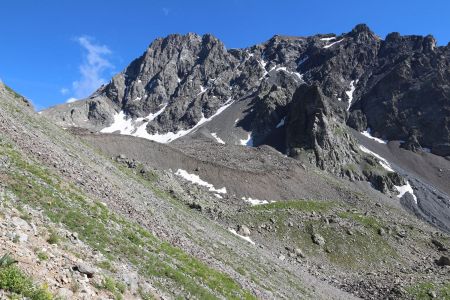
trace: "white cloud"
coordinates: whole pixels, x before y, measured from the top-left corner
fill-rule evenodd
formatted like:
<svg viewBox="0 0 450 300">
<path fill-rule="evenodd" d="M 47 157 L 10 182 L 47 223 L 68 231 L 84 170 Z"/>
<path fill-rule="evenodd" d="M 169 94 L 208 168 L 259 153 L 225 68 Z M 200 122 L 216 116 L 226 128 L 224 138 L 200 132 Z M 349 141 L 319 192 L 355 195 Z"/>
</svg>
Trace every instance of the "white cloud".
<svg viewBox="0 0 450 300">
<path fill-rule="evenodd" d="M 161 9 L 163 10 L 162 11 L 165 16 L 168 16 L 170 12 L 170 9 L 165 7 Z"/>
<path fill-rule="evenodd" d="M 69 89 L 65 88 L 61 88 L 60 91 L 61 94 L 64 95 L 65 95 L 69 93 Z"/>
<path fill-rule="evenodd" d="M 80 79 L 72 83 L 72 90 L 75 97 L 79 99 L 87 97 L 107 81 L 102 77 L 104 72 L 114 68 L 114 66 L 106 57 L 113 52 L 105 45 L 96 44 L 94 40 L 86 36 L 80 37 L 75 39 L 82 47 L 85 51 L 83 63 L 78 67 L 81 75 Z"/>
<path fill-rule="evenodd" d="M 78 100 L 77 98 L 72 97 L 68 99 L 67 98 L 66 103 L 72 103 Z"/>
</svg>

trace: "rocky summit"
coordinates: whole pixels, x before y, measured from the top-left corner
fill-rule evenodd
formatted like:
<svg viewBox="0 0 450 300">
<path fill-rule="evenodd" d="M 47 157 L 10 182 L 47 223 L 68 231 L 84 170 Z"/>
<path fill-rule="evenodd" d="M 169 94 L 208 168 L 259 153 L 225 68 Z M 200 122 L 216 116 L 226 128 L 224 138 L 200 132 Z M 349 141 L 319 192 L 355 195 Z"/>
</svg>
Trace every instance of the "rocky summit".
<svg viewBox="0 0 450 300">
<path fill-rule="evenodd" d="M 344 34 L 322 34 L 306 37 L 276 35 L 264 43 L 242 49 L 229 49 L 213 35 L 175 34 L 154 40 L 143 54 L 86 99 L 58 105 L 36 113 L 28 100 L 0 82 L 0 297 L 42 295 L 43 299 L 175 299 L 450 299 L 450 46 L 437 46 L 433 36 L 402 36 L 394 31 L 382 39 L 362 23 Z M 22 282 L 21 288 L 7 280 L 12 272 Z"/>
</svg>

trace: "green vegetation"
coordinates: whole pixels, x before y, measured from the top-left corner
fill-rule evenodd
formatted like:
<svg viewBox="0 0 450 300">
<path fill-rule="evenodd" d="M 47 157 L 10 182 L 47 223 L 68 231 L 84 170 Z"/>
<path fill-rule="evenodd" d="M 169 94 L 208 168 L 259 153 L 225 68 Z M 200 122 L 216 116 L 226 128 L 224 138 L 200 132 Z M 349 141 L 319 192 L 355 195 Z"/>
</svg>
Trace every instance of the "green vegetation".
<svg viewBox="0 0 450 300">
<path fill-rule="evenodd" d="M 41 251 L 37 253 L 37 256 L 39 260 L 43 261 L 48 260 L 49 256 L 48 258 L 48 255 L 44 252 Z"/>
<path fill-rule="evenodd" d="M 443 299 L 447 300 L 450 299 L 450 283 L 446 283 L 438 284 L 430 282 L 423 282 L 406 288 L 406 290 L 410 296 L 414 299 L 419 299 L 417 300 L 426 299 L 433 299 L 430 293 L 433 292 L 437 295 L 435 299 Z"/>
<path fill-rule="evenodd" d="M 111 272 L 114 272 L 115 270 L 113 266 L 109 260 L 106 260 L 102 261 L 97 264 L 98 266 L 99 267 L 105 270 L 107 270 Z"/>
<path fill-rule="evenodd" d="M 4 85 L 7 91 L 11 93 L 15 98 L 24 98 L 21 95 L 16 92 L 11 88 L 5 84 Z"/>
<path fill-rule="evenodd" d="M 1 289 L 13 294 L 12 296 L 26 297 L 32 300 L 49 300 L 53 299 L 53 297 L 46 287 L 39 287 L 33 283 L 31 279 L 21 271 L 18 267 L 13 264 L 16 262 L 7 255 L 4 255 L 0 260 L 0 289 Z"/>
<path fill-rule="evenodd" d="M 388 263 L 398 256 L 396 252 L 383 237 L 378 234 L 378 230 L 383 227 L 382 221 L 373 216 L 366 216 L 353 212 L 345 211 L 346 207 L 344 203 L 329 201 L 297 200 L 295 201 L 282 201 L 250 207 L 242 213 L 236 216 L 236 223 L 253 224 L 265 224 L 265 226 L 271 226 L 276 229 L 267 232 L 289 241 L 303 250 L 307 257 L 314 257 L 327 260 L 331 263 L 348 269 L 361 269 L 368 268 L 371 264 Z M 350 220 L 360 226 L 347 227 L 346 225 L 325 221 L 327 215 L 338 215 L 340 218 Z M 325 245 L 321 247 L 313 243 L 312 235 L 317 233 L 325 239 Z M 312 211 L 316 213 L 317 218 L 311 218 Z M 307 218 L 301 218 L 303 214 Z"/>
<path fill-rule="evenodd" d="M 351 212 L 342 212 L 338 213 L 338 216 L 345 219 L 350 219 L 360 224 L 369 229 L 373 229 L 374 231 L 378 232 L 379 229 L 383 227 L 383 226 L 380 220 L 375 218 L 376 217 L 369 216 L 365 216 L 357 213 Z"/>
<path fill-rule="evenodd" d="M 60 238 L 58 234 L 55 231 L 51 230 L 50 233 L 49 238 L 48 236 L 47 242 L 50 244 L 58 244 L 60 242 Z"/>
<path fill-rule="evenodd" d="M 0 142 L 0 155 L 7 155 L 13 164 L 8 173 L 1 174 L 7 188 L 17 196 L 21 203 L 42 209 L 52 222 L 64 224 L 69 230 L 78 233 L 78 237 L 87 244 L 101 252 L 110 260 L 126 259 L 130 261 L 142 274 L 151 279 L 155 285 L 169 292 L 178 290 L 183 294 L 188 294 L 201 299 L 213 299 L 220 297 L 231 299 L 254 299 L 253 295 L 243 289 L 230 277 L 209 267 L 192 256 L 185 253 L 180 249 L 159 240 L 142 227 L 123 218 L 109 211 L 107 207 L 100 202 L 89 199 L 72 185 L 62 181 L 48 170 L 34 163 L 24 160 L 20 154 L 9 145 Z M 49 242 L 58 242 L 58 238 L 50 234 Z"/>
<path fill-rule="evenodd" d="M 122 283 L 117 282 L 113 279 L 110 277 L 105 277 L 103 281 L 101 286 L 99 286 L 100 289 L 104 289 L 110 292 L 115 298 L 117 300 L 123 299 L 122 295 L 123 295 L 126 289 L 126 285 Z"/>
</svg>

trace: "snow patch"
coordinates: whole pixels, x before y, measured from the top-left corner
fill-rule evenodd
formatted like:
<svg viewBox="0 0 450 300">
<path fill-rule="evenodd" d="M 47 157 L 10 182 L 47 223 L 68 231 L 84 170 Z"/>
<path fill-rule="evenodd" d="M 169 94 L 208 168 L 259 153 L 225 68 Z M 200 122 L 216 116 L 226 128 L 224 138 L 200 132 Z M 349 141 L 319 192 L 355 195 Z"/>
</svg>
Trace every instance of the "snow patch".
<svg viewBox="0 0 450 300">
<path fill-rule="evenodd" d="M 120 111 L 120 112 L 114 115 L 113 118 L 113 123 L 108 127 L 104 128 L 99 132 L 104 133 L 112 133 L 117 131 L 121 134 L 131 135 L 132 133 L 135 129 L 132 118 L 127 118 L 127 117 L 123 111 Z"/>
<path fill-rule="evenodd" d="M 379 164 L 386 170 L 390 172 L 395 172 L 392 168 L 388 161 L 379 155 L 365 147 L 361 145 L 359 145 L 359 147 L 363 152 L 371 155 L 375 157 L 379 160 Z"/>
<path fill-rule="evenodd" d="M 250 238 L 251 237 L 247 237 L 239 234 L 233 229 L 228 229 L 230 232 L 239 237 L 254 245 L 255 245 L 255 241 L 254 243 Z"/>
<path fill-rule="evenodd" d="M 145 129 L 147 125 L 146 122 L 147 120 L 149 122 L 153 120 L 165 110 L 168 104 L 165 104 L 160 110 L 154 113 L 150 113 L 147 117 L 143 118 L 138 118 L 134 121 L 132 118 L 128 118 L 123 111 L 121 111 L 113 116 L 113 123 L 109 126 L 103 129 L 99 132 L 106 133 L 112 133 L 117 131 L 121 134 L 126 135 L 130 135 L 140 137 L 147 131 Z"/>
<path fill-rule="evenodd" d="M 348 100 L 348 104 L 347 111 L 349 111 L 353 100 L 353 94 L 356 88 L 355 83 L 359 82 L 356 80 L 357 81 L 352 80 L 350 83 L 350 85 L 349 90 L 345 92 L 349 99 Z"/>
<path fill-rule="evenodd" d="M 262 60 L 259 60 L 259 62 L 262 68 L 264 73 L 263 74 L 260 78 L 259 80 L 261 80 L 265 77 L 266 77 L 269 72 L 267 72 L 266 67 L 267 63 L 268 62 L 264 61 L 264 59 L 260 59 Z"/>
<path fill-rule="evenodd" d="M 417 199 L 416 195 L 415 195 L 412 187 L 408 181 L 406 181 L 406 184 L 402 186 L 394 186 L 397 190 L 400 193 L 396 196 L 399 198 L 401 198 L 403 197 L 405 193 L 410 193 L 412 196 L 416 205 L 417 205 Z"/>
<path fill-rule="evenodd" d="M 337 37 L 327 37 L 319 39 L 322 41 L 328 41 L 326 42 L 333 40 L 337 39 L 335 38 Z"/>
<path fill-rule="evenodd" d="M 199 176 L 195 174 L 191 174 L 184 170 L 180 169 L 179 168 L 175 174 L 176 175 L 177 175 L 192 183 L 205 187 L 207 187 L 211 192 L 219 194 L 226 194 L 227 192 L 225 187 L 221 188 L 222 189 L 217 189 L 211 184 L 205 181 L 201 180 Z"/>
<path fill-rule="evenodd" d="M 272 72 L 270 71 L 274 70 L 278 72 L 279 71 L 283 71 L 291 75 L 293 75 L 297 77 L 298 79 L 302 81 L 303 79 L 302 74 L 298 73 L 299 72 L 294 72 L 289 70 L 285 67 L 274 67 L 268 72 Z"/>
<path fill-rule="evenodd" d="M 244 197 L 240 198 L 246 202 L 249 202 L 252 206 L 261 205 L 272 203 L 276 202 L 277 201 L 273 201 L 263 200 L 253 199 L 249 197 L 248 198 Z"/>
<path fill-rule="evenodd" d="M 345 39 L 341 39 L 341 40 L 336 41 L 323 47 L 323 48 L 327 49 L 325 48 L 329 48 L 336 44 L 337 44 L 343 41 Z"/>
<path fill-rule="evenodd" d="M 200 91 L 197 95 L 197 96 L 202 94 L 206 92 L 207 90 L 207 88 L 206 88 L 201 85 L 200 86 Z"/>
<path fill-rule="evenodd" d="M 245 139 L 241 139 L 240 141 L 240 145 L 249 146 L 249 147 L 253 147 L 253 141 L 251 133 L 252 132 L 248 133 L 248 137 Z"/>
<path fill-rule="evenodd" d="M 363 135 L 371 139 L 376 141 L 377 142 L 382 144 L 386 144 L 387 142 L 388 141 L 384 140 L 378 138 L 371 135 L 371 129 L 369 128 L 367 128 L 367 130 L 360 133 Z"/>
<path fill-rule="evenodd" d="M 221 144 L 225 144 L 225 143 L 221 138 L 217 136 L 217 133 L 211 133 L 211 135 L 215 138 L 217 142 Z"/>
<path fill-rule="evenodd" d="M 215 114 L 208 118 L 205 118 L 203 114 L 201 120 L 193 127 L 189 129 L 184 129 L 177 132 L 170 132 L 162 134 L 157 133 L 153 134 L 149 134 L 145 129 L 140 132 L 139 137 L 144 138 L 158 142 L 163 143 L 167 143 L 175 140 L 181 137 L 186 135 L 195 130 L 200 126 L 210 121 L 214 118 L 220 114 L 235 102 L 230 98 L 222 107 L 217 110 Z"/>
<path fill-rule="evenodd" d="M 283 117 L 280 122 L 276 125 L 276 128 L 279 128 L 285 125 L 285 123 L 286 117 Z"/>
</svg>

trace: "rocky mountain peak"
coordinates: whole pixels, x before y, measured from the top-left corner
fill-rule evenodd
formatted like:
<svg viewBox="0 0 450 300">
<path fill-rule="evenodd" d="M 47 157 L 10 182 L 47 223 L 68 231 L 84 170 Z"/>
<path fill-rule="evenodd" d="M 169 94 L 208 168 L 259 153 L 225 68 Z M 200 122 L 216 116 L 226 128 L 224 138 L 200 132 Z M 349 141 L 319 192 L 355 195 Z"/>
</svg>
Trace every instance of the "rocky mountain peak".
<svg viewBox="0 0 450 300">
<path fill-rule="evenodd" d="M 371 128 L 373 133 L 384 139 L 411 141 L 417 150 L 417 144 L 444 153 L 450 138 L 447 132 L 448 122 L 444 117 L 432 117 L 433 110 L 448 106 L 449 56 L 445 54 L 445 47 L 436 47 L 433 36 L 402 36 L 395 32 L 388 35 L 384 41 L 374 34 L 366 24 L 358 24 L 348 33 L 340 35 L 331 34 L 302 37 L 276 35 L 265 42 L 248 48 L 228 50 L 222 42 L 212 35 L 176 34 L 155 40 L 144 53 L 85 102 L 68 105 L 70 109 L 57 110 L 56 116 L 64 124 L 76 125 L 98 130 L 114 130 L 114 122 L 131 122 L 130 129 L 121 131 L 137 135 L 137 127 L 141 128 L 142 136 L 160 141 L 169 142 L 197 129 L 203 122 L 207 123 L 230 104 L 237 105 L 243 101 L 250 101 L 251 108 L 246 112 L 238 133 L 229 133 L 229 142 L 237 143 L 250 132 L 254 145 L 269 144 L 285 151 L 285 142 L 270 143 L 283 127 L 274 128 L 285 121 L 296 91 L 302 84 L 318 86 L 334 119 L 347 124 L 360 131 Z M 426 134 L 423 129 L 430 121 L 440 136 Z M 236 129 L 235 123 L 216 125 L 228 133 L 228 126 Z M 418 108 L 420 114 L 415 114 L 410 107 Z"/>
<path fill-rule="evenodd" d="M 351 32 L 345 35 L 351 37 L 358 43 L 372 43 L 376 41 L 380 41 L 382 39 L 376 35 L 366 24 L 358 24 L 353 28 Z"/>
</svg>

